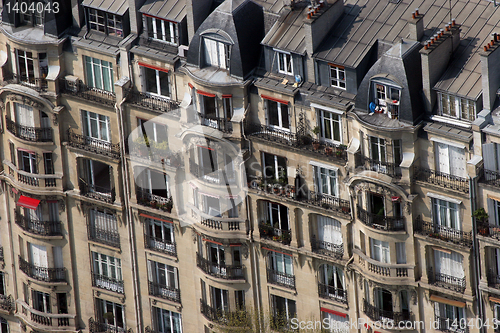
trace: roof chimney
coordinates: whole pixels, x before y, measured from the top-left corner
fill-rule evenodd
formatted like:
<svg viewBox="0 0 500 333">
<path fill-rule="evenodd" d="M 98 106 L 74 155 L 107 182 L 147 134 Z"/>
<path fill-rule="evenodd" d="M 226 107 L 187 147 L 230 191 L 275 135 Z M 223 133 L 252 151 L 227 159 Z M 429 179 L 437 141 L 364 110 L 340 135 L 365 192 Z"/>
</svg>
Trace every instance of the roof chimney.
<svg viewBox="0 0 500 333">
<path fill-rule="evenodd" d="M 420 41 L 423 35 L 424 31 L 424 27 L 423 20 L 424 14 L 419 13 L 418 7 L 411 15 L 411 17 L 408 22 L 409 30 L 409 39 L 412 40 Z"/>
</svg>

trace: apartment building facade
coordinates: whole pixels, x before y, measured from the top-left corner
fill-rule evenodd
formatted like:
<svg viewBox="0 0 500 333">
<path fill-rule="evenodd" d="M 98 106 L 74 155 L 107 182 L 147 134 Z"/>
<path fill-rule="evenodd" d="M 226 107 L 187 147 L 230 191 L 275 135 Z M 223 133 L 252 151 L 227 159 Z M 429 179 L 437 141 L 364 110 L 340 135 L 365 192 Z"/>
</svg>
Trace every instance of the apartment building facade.
<svg viewBox="0 0 500 333">
<path fill-rule="evenodd" d="M 338 327 L 322 328 L 334 332 L 497 332 L 495 318 L 500 318 L 500 172 L 498 90 L 500 86 L 498 25 L 500 9 L 487 0 L 452 3 L 432 0 L 417 1 L 143 0 L 5 1 L 3 5 L 0 44 L 0 137 L 2 158 L 0 203 L 0 332 L 217 332 L 235 324 L 234 317 L 267 331 L 283 332 L 294 328 L 292 320 L 335 323 Z"/>
</svg>

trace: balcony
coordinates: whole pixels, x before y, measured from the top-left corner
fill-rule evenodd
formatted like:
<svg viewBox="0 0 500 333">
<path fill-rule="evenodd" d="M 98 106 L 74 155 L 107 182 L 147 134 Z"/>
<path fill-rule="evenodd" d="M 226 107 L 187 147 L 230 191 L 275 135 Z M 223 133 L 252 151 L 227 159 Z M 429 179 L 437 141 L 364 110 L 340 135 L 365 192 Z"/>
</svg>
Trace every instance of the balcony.
<svg viewBox="0 0 500 333">
<path fill-rule="evenodd" d="M 6 311 L 10 313 L 14 310 L 15 306 L 15 302 L 13 297 L 11 296 L 13 295 L 6 296 L 8 295 L 0 295 L 0 309 Z"/>
<path fill-rule="evenodd" d="M 414 174 L 414 180 L 422 181 L 442 188 L 447 189 L 453 190 L 465 193 L 469 193 L 469 182 L 467 178 L 456 176 L 441 172 L 420 167 L 415 167 Z"/>
<path fill-rule="evenodd" d="M 26 261 L 19 256 L 19 267 L 21 271 L 31 278 L 41 281 L 48 282 L 66 282 L 66 272 L 65 268 L 50 268 L 37 266 Z"/>
<path fill-rule="evenodd" d="M 140 45 L 143 46 L 159 50 L 168 51 L 166 52 L 176 54 L 178 53 L 178 49 L 179 39 L 178 37 L 174 37 L 174 40 L 175 44 L 172 44 L 164 41 L 149 37 L 142 37 L 141 35 L 140 40 Z"/>
<path fill-rule="evenodd" d="M 436 326 L 434 326 L 437 330 L 449 333 L 467 333 L 469 332 L 468 327 L 464 322 L 459 319 L 461 318 L 453 318 L 443 317 L 435 315 L 434 324 Z"/>
<path fill-rule="evenodd" d="M 74 328 L 75 326 L 75 315 L 67 314 L 55 314 L 38 311 L 32 308 L 27 304 L 23 302 L 19 303 L 21 309 L 19 310 L 23 317 L 25 321 L 30 321 L 39 325 L 47 326 L 43 328 L 50 330 L 52 327 L 56 330 L 61 330 L 57 328 L 63 327 L 63 330 L 69 330 L 65 327 Z"/>
<path fill-rule="evenodd" d="M 405 231 L 405 219 L 403 216 L 397 217 L 378 215 L 374 213 L 371 213 L 362 208 L 358 204 L 357 209 L 357 213 L 358 219 L 366 225 L 375 229 L 387 231 Z"/>
<path fill-rule="evenodd" d="M 201 221 L 200 224 L 210 229 L 225 231 L 235 231 L 244 230 L 244 221 L 236 219 L 232 219 L 228 220 L 224 219 L 213 219 L 201 217 Z"/>
<path fill-rule="evenodd" d="M 174 302 L 180 303 L 180 290 L 175 288 L 170 287 L 157 283 L 156 283 L 149 281 L 148 285 L 149 289 L 149 295 L 158 297 L 170 300 Z"/>
<path fill-rule="evenodd" d="M 228 311 L 218 307 L 213 307 L 209 305 L 200 298 L 200 308 L 201 312 L 206 319 L 212 322 L 216 323 L 220 325 L 225 325 L 239 327 L 250 326 L 250 318 L 247 317 L 247 311 Z"/>
<path fill-rule="evenodd" d="M 483 222 L 479 221 L 477 223 L 478 234 L 482 236 L 489 237 L 499 240 L 500 240 L 500 225 L 492 224 L 490 222 L 489 224 L 487 220 Z"/>
<path fill-rule="evenodd" d="M 115 93 L 88 86 L 84 84 L 81 80 L 72 81 L 72 80 L 61 79 L 59 85 L 60 91 L 61 93 L 73 96 L 78 97 L 87 101 L 91 101 L 96 103 L 110 107 L 114 107 L 116 103 L 116 97 Z"/>
<path fill-rule="evenodd" d="M 488 285 L 488 286 L 493 288 L 500 289 L 500 275 L 492 269 L 489 269 L 487 277 Z"/>
<path fill-rule="evenodd" d="M 262 140 L 268 143 L 275 143 L 310 153 L 335 162 L 343 162 L 347 161 L 347 155 L 346 146 L 338 144 L 336 144 L 323 140 L 312 139 L 309 135 L 301 135 L 285 129 L 281 129 L 271 126 L 253 123 L 246 123 L 245 128 L 245 135 Z"/>
<path fill-rule="evenodd" d="M 178 109 L 179 103 L 165 97 L 159 96 L 154 95 L 133 90 L 128 90 L 126 100 L 129 103 L 154 111 L 165 113 Z"/>
<path fill-rule="evenodd" d="M 10 73 L 9 73 L 4 76 L 4 80 L 9 84 L 19 84 L 33 89 L 38 92 L 47 92 L 48 88 L 48 81 L 43 78 L 39 78 L 31 77 Z"/>
<path fill-rule="evenodd" d="M 363 302 L 363 312 L 371 319 L 375 321 L 385 322 L 392 321 L 396 323 L 406 322 L 413 321 L 413 316 L 412 312 L 397 312 L 385 310 L 379 308 L 375 306 L 370 304 L 364 299 Z"/>
<path fill-rule="evenodd" d="M 468 247 L 472 247 L 472 232 L 465 232 L 460 230 L 454 229 L 428 222 L 422 220 L 420 215 L 415 219 L 414 228 L 415 232 L 424 235 L 463 246 Z"/>
<path fill-rule="evenodd" d="M 120 159 L 120 149 L 119 144 L 112 144 L 109 142 L 97 139 L 92 137 L 81 135 L 74 133 L 72 129 L 68 129 L 68 145 L 71 147 L 95 153 L 101 155 L 107 156 L 114 159 Z"/>
<path fill-rule="evenodd" d="M 99 288 L 119 293 L 123 294 L 124 292 L 124 284 L 123 280 L 120 280 L 103 275 L 97 274 L 98 273 L 93 273 L 92 278 L 92 285 Z"/>
<path fill-rule="evenodd" d="M 85 179 L 79 178 L 79 183 L 80 195 L 97 200 L 112 204 L 115 200 L 115 192 L 114 188 L 99 186 L 93 184 L 89 184 Z"/>
<path fill-rule="evenodd" d="M 178 152 L 173 152 L 167 149 L 163 149 L 158 147 L 151 142 L 149 146 L 142 142 L 136 143 L 138 142 L 128 143 L 127 141 L 126 146 L 130 156 L 156 163 L 161 164 L 162 167 L 169 166 L 175 168 L 183 168 L 182 157 Z"/>
<path fill-rule="evenodd" d="M 41 221 L 28 216 L 24 216 L 20 213 L 16 211 L 15 214 L 15 221 L 17 225 L 27 232 L 41 236 L 62 236 L 61 223 L 60 221 Z"/>
<path fill-rule="evenodd" d="M 173 206 L 173 202 L 172 197 L 165 197 L 153 194 L 149 192 L 149 190 L 136 187 L 136 193 L 137 203 L 144 206 L 149 207 L 170 213 L 171 213 Z"/>
<path fill-rule="evenodd" d="M 218 130 L 224 133 L 232 133 L 233 130 L 231 121 L 223 117 L 219 117 L 209 116 L 199 113 L 198 112 L 198 117 L 201 124 L 201 125 L 210 127 Z"/>
<path fill-rule="evenodd" d="M 52 128 L 31 127 L 27 126 L 20 125 L 10 119 L 6 118 L 6 126 L 7 130 L 17 137 L 24 140 L 34 142 L 53 142 L 53 133 Z"/>
<path fill-rule="evenodd" d="M 326 284 L 320 283 L 318 283 L 318 289 L 319 297 L 324 299 L 328 299 L 340 302 L 340 303 L 347 304 L 347 290 L 346 290 L 342 288 L 337 288 Z"/>
<path fill-rule="evenodd" d="M 190 159 L 189 162 L 190 168 L 190 172 L 193 176 L 197 178 L 213 184 L 224 184 L 228 185 L 236 183 L 236 174 L 234 170 L 214 170 L 209 167 L 203 167 L 196 163 L 194 160 Z"/>
<path fill-rule="evenodd" d="M 125 332 L 129 333 L 133 333 L 131 327 L 128 331 L 124 328 L 113 325 L 107 324 L 106 323 L 97 321 L 92 318 L 89 318 L 89 322 L 88 329 L 89 327 L 89 332 L 94 333 L 125 333 Z M 104 320 L 103 318 L 102 321 Z"/>
<path fill-rule="evenodd" d="M 428 276 L 429 284 L 437 286 L 454 291 L 461 293 L 464 293 L 466 286 L 466 281 L 465 277 L 461 278 L 456 277 L 434 271 L 432 267 L 429 267 L 427 272 Z"/>
<path fill-rule="evenodd" d="M 266 239 L 268 239 L 279 242 L 285 245 L 290 245 L 291 241 L 291 230 L 285 230 L 277 228 L 275 228 L 268 224 L 261 224 L 263 223 L 259 224 L 259 229 L 260 237 Z"/>
<path fill-rule="evenodd" d="M 343 244 L 335 244 L 316 239 L 314 235 L 311 237 L 311 241 L 312 251 L 320 254 L 330 256 L 335 258 L 340 259 L 343 257 L 344 253 L 344 248 Z"/>
<path fill-rule="evenodd" d="M 365 156 L 362 156 L 361 160 L 366 169 L 390 176 L 390 177 L 397 178 L 401 177 L 401 171 L 400 167 L 393 163 L 378 161 Z"/>
<path fill-rule="evenodd" d="M 145 247 L 148 249 L 167 254 L 175 257 L 176 255 L 176 245 L 174 241 L 170 243 L 160 238 L 156 238 L 150 235 L 146 234 L 145 235 Z"/>
<path fill-rule="evenodd" d="M 281 286 L 287 288 L 291 289 L 295 289 L 296 284 L 295 283 L 295 276 L 290 274 L 288 274 L 271 269 L 267 268 L 267 279 L 268 283 L 269 283 Z"/>
<path fill-rule="evenodd" d="M 229 280 L 236 280 L 245 279 L 243 272 L 243 266 L 229 265 L 222 265 L 214 262 L 210 262 L 210 261 L 204 258 L 197 252 L 197 266 L 204 272 L 209 275 L 219 278 Z"/>
<path fill-rule="evenodd" d="M 88 233 L 88 239 L 99 243 L 111 246 L 116 248 L 120 248 L 120 236 L 118 232 L 111 231 L 100 228 L 91 223 L 87 225 Z"/>
<path fill-rule="evenodd" d="M 4 261 L 4 251 L 3 246 L 0 246 L 0 261 Z"/>
</svg>

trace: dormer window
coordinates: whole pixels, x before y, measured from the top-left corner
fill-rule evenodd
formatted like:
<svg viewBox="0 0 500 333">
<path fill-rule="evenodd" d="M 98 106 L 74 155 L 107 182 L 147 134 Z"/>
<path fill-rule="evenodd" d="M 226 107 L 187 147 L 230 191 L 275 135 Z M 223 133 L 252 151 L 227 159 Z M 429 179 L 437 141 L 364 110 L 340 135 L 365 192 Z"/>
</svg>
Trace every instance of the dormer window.
<svg viewBox="0 0 500 333">
<path fill-rule="evenodd" d="M 210 66 L 218 67 L 224 69 L 229 69 L 230 55 L 230 45 L 214 39 L 203 37 L 203 43 L 205 59 L 205 65 Z"/>
<path fill-rule="evenodd" d="M 116 15 L 92 8 L 88 8 L 88 15 L 89 29 L 99 31 L 111 36 L 124 37 L 123 30 L 122 16 Z"/>
<path fill-rule="evenodd" d="M 330 85 L 333 87 L 340 88 L 345 90 L 346 88 L 345 68 L 343 66 L 333 65 L 335 64 L 330 64 Z"/>
<path fill-rule="evenodd" d="M 174 45 L 178 45 L 178 26 L 176 22 L 164 20 L 147 15 L 144 15 L 146 21 L 147 27 L 148 38 L 150 38 L 170 44 Z"/>
<path fill-rule="evenodd" d="M 372 81 L 373 96 L 374 96 L 373 100 L 370 103 L 370 112 L 382 113 L 387 114 L 390 118 L 394 119 L 398 119 L 400 101 L 401 93 L 401 88 L 391 81 L 382 79 Z"/>
<path fill-rule="evenodd" d="M 280 73 L 289 75 L 293 75 L 293 63 L 291 54 L 287 52 L 277 51 L 276 52 L 278 60 L 278 72 Z"/>
<path fill-rule="evenodd" d="M 439 93 L 439 97 L 440 109 L 441 115 L 470 121 L 474 121 L 476 117 L 476 112 L 475 101 L 444 93 Z"/>
</svg>

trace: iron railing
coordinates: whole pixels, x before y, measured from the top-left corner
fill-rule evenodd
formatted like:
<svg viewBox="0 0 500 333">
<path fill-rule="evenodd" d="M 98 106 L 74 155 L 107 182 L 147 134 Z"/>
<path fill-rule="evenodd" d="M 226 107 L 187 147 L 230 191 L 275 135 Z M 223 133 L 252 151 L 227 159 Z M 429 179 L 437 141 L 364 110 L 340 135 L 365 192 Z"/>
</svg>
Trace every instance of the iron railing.
<svg viewBox="0 0 500 333">
<path fill-rule="evenodd" d="M 386 216 L 371 213 L 361 207 L 362 206 L 357 205 L 357 213 L 358 219 L 362 221 L 366 225 L 376 229 L 388 231 L 405 231 L 405 217 L 401 216 L 400 217 Z"/>
<path fill-rule="evenodd" d="M 217 307 L 213 307 L 209 305 L 200 298 L 200 306 L 201 312 L 206 319 L 221 325 L 230 325 L 234 322 L 240 325 L 249 320 L 245 311 L 230 311 Z M 248 321 L 248 325 L 250 324 Z"/>
<path fill-rule="evenodd" d="M 176 288 L 169 287 L 165 285 L 158 283 L 156 283 L 149 281 L 148 285 L 149 289 L 149 295 L 150 295 L 170 300 L 175 302 L 180 303 L 180 289 Z"/>
<path fill-rule="evenodd" d="M 11 296 L 13 295 L 6 296 L 8 295 L 0 295 L 0 309 L 4 310 L 8 312 L 12 312 L 14 310 L 15 302 L 13 297 Z"/>
<path fill-rule="evenodd" d="M 302 200 L 307 202 L 309 204 L 329 210 L 333 210 L 346 216 L 350 216 L 350 201 L 348 200 L 341 199 L 337 197 L 326 194 L 321 193 L 312 191 L 309 191 L 309 196 L 305 199 L 297 199 L 300 201 Z"/>
<path fill-rule="evenodd" d="M 118 232 L 114 231 L 107 230 L 100 228 L 93 223 L 95 222 L 92 222 L 87 225 L 88 231 L 88 239 L 92 241 L 98 242 L 103 244 L 118 248 L 120 248 L 120 236 Z"/>
<path fill-rule="evenodd" d="M 415 232 L 434 238 L 439 239 L 450 242 L 460 245 L 468 247 L 472 246 L 472 232 L 466 232 L 456 229 L 449 228 L 444 226 L 428 222 L 422 220 L 421 216 L 417 216 L 414 223 L 414 228 Z"/>
<path fill-rule="evenodd" d="M 500 187 L 500 172 L 481 168 L 479 172 L 479 181 L 486 184 L 491 185 L 498 187 Z"/>
<path fill-rule="evenodd" d="M 400 177 L 401 175 L 401 171 L 400 167 L 393 163 L 392 163 L 385 161 L 380 161 L 364 156 L 362 156 L 362 160 L 365 165 L 365 167 L 369 170 L 376 171 L 376 172 L 388 175 L 392 177 Z"/>
<path fill-rule="evenodd" d="M 93 318 L 89 318 L 89 332 L 96 333 L 132 333 L 131 327 L 128 331 L 124 328 L 113 325 L 107 324 L 104 321 L 104 319 L 99 320 L 94 320 Z"/>
<path fill-rule="evenodd" d="M 434 324 L 436 326 L 434 326 L 437 330 L 449 333 L 467 333 L 469 332 L 467 324 L 467 321 L 464 320 L 460 320 L 460 318 L 453 318 L 443 317 L 435 315 Z"/>
<path fill-rule="evenodd" d="M 466 281 L 465 277 L 461 278 L 433 271 L 433 266 L 429 267 L 427 272 L 428 274 L 428 279 L 430 284 L 434 285 L 461 293 L 464 293 L 466 286 Z"/>
<path fill-rule="evenodd" d="M 37 266 L 26 261 L 19 255 L 19 267 L 21 271 L 31 278 L 41 281 L 48 282 L 66 282 L 66 272 L 65 268 L 49 268 L 45 267 Z"/>
<path fill-rule="evenodd" d="M 421 167 L 415 167 L 414 174 L 414 180 L 423 181 L 427 183 L 439 186 L 444 188 L 462 192 L 467 193 L 469 192 L 469 182 L 466 178 L 458 176 L 452 175 L 442 172 Z"/>
<path fill-rule="evenodd" d="M 16 224 L 20 226 L 24 230 L 28 232 L 42 236 L 58 236 L 62 235 L 61 225 L 61 221 L 41 221 L 37 219 L 28 216 L 24 216 L 19 212 L 15 211 L 15 218 Z"/>
<path fill-rule="evenodd" d="M 492 224 L 490 222 L 489 224 L 487 220 L 483 222 L 478 221 L 477 224 L 478 234 L 482 236 L 485 236 L 493 238 L 500 240 L 500 225 Z"/>
<path fill-rule="evenodd" d="M 179 108 L 179 103 L 176 102 L 168 98 L 141 92 L 134 90 L 129 90 L 127 93 L 127 102 L 136 105 L 146 108 L 149 110 L 166 113 L 175 110 Z"/>
<path fill-rule="evenodd" d="M 280 272 L 276 270 L 268 268 L 267 271 L 267 279 L 268 283 L 279 285 L 287 288 L 294 289 L 295 289 L 296 284 L 295 283 L 295 276 L 287 273 Z"/>
<path fill-rule="evenodd" d="M 265 239 L 269 239 L 280 242 L 285 245 L 289 245 L 291 242 L 291 230 L 286 230 L 272 227 L 272 225 L 260 223 L 259 226 L 260 237 Z"/>
<path fill-rule="evenodd" d="M 147 47 L 168 51 L 177 53 L 178 43 L 179 43 L 179 39 L 176 35 L 174 38 L 175 45 L 164 41 L 149 37 L 140 37 L 140 44 Z"/>
<path fill-rule="evenodd" d="M 208 116 L 201 113 L 197 113 L 202 126 L 203 125 L 217 129 L 222 132 L 227 133 L 231 133 L 233 130 L 231 121 L 223 117 L 220 117 Z"/>
<path fill-rule="evenodd" d="M 6 129 L 10 132 L 15 136 L 24 140 L 35 142 L 53 142 L 53 133 L 52 128 L 48 127 L 47 128 L 41 127 L 34 127 L 26 126 L 18 124 L 10 119 L 6 118 Z"/>
<path fill-rule="evenodd" d="M 46 79 L 42 78 L 38 78 L 22 75 L 11 73 L 7 73 L 9 74 L 4 75 L 4 81 L 10 84 L 19 84 L 30 88 L 38 92 L 46 92 L 48 89 L 48 83 Z"/>
<path fill-rule="evenodd" d="M 205 273 L 215 277 L 230 280 L 244 279 L 243 266 L 239 265 L 226 265 L 212 262 L 204 258 L 197 252 L 197 266 Z"/>
<path fill-rule="evenodd" d="M 318 283 L 318 289 L 319 297 L 326 299 L 329 299 L 340 302 L 340 303 L 347 304 L 347 290 L 343 288 L 339 288 L 331 286 L 326 284 L 320 283 Z"/>
<path fill-rule="evenodd" d="M 115 93 L 97 88 L 91 87 L 84 84 L 81 80 L 73 81 L 68 80 L 61 78 L 59 86 L 61 94 L 62 93 L 74 96 L 90 101 L 109 106 L 113 108 L 116 102 L 116 97 Z"/>
<path fill-rule="evenodd" d="M 81 178 L 79 178 L 79 184 L 80 194 L 87 197 L 108 203 L 113 203 L 115 200 L 115 189 L 110 187 L 98 186 L 93 184 L 89 184 L 88 182 Z"/>
<path fill-rule="evenodd" d="M 363 302 L 363 312 L 371 319 L 375 321 L 385 322 L 386 321 L 393 321 L 397 323 L 411 321 L 413 316 L 412 312 L 409 311 L 397 312 L 382 309 L 370 304 L 364 299 Z"/>
<path fill-rule="evenodd" d="M 144 189 L 137 186 L 136 193 L 137 203 L 141 205 L 161 210 L 170 213 L 173 206 L 173 202 L 172 197 L 167 197 L 154 194 L 150 193 L 148 189 Z"/>
<path fill-rule="evenodd" d="M 146 233 L 144 234 L 145 238 L 145 247 L 149 249 L 167 254 L 167 255 L 176 256 L 176 243 L 174 242 L 168 242 L 165 240 L 160 238 L 154 237 Z"/>
<path fill-rule="evenodd" d="M 91 137 L 74 133 L 71 127 L 68 131 L 68 142 L 69 146 L 91 152 L 101 155 L 105 155 L 114 159 L 120 159 L 120 149 L 119 144 L 113 144 L 109 142 Z"/>
<path fill-rule="evenodd" d="M 314 234 L 311 238 L 311 241 L 312 251 L 318 253 L 334 257 L 338 259 L 342 258 L 344 254 L 344 248 L 343 244 L 335 244 L 317 239 L 316 238 Z"/>
<path fill-rule="evenodd" d="M 246 134 L 252 136 L 260 138 L 270 142 L 278 143 L 290 146 L 298 146 L 297 134 L 289 130 L 278 128 L 277 127 L 260 124 L 251 123 L 247 123 L 245 130 Z"/>
<path fill-rule="evenodd" d="M 499 274 L 492 269 L 489 269 L 487 277 L 488 283 L 489 286 L 498 289 L 500 289 L 500 274 Z"/>
<path fill-rule="evenodd" d="M 119 280 L 108 276 L 95 273 L 93 273 L 92 278 L 92 282 L 93 286 L 104 289 L 116 292 L 123 294 L 124 292 L 124 284 L 123 280 Z"/>
<path fill-rule="evenodd" d="M 236 174 L 234 170 L 215 170 L 210 167 L 204 167 L 198 164 L 192 159 L 190 157 L 189 161 L 190 173 L 195 177 L 202 180 L 206 181 L 210 183 L 219 184 L 234 184 L 236 181 Z"/>
<path fill-rule="evenodd" d="M 128 153 L 132 156 L 137 157 L 143 159 L 147 159 L 150 161 L 161 164 L 163 166 L 170 166 L 176 168 L 183 168 L 184 166 L 182 163 L 182 158 L 181 153 L 169 151 L 171 150 L 156 147 L 152 142 L 149 146 L 144 143 L 130 143 L 126 142 L 126 146 Z"/>
</svg>

